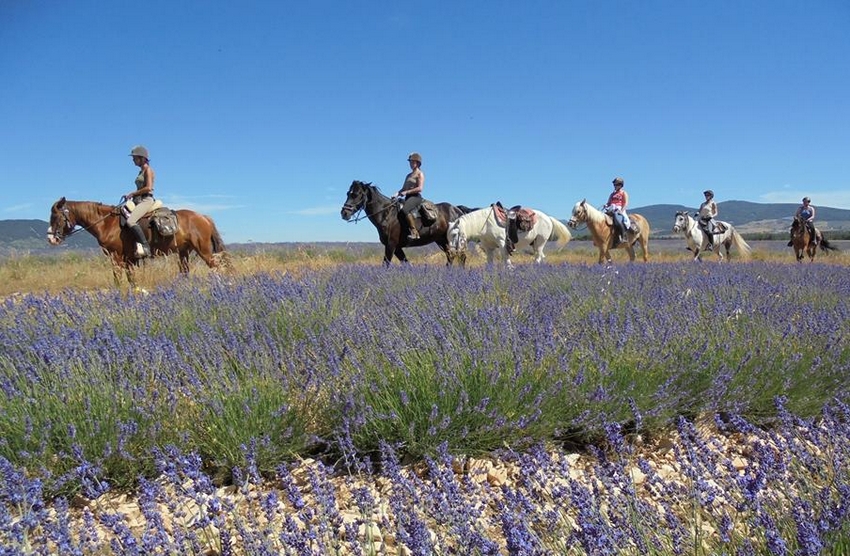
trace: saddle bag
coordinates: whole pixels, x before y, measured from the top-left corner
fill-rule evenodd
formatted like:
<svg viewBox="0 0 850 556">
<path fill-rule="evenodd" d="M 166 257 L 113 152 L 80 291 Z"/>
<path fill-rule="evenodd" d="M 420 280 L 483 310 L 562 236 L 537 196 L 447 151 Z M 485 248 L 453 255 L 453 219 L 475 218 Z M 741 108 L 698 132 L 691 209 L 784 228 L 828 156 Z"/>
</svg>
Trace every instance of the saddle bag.
<svg viewBox="0 0 850 556">
<path fill-rule="evenodd" d="M 427 200 L 423 200 L 419 207 L 419 211 L 422 222 L 426 225 L 430 225 L 437 221 L 439 215 L 438 210 L 435 204 Z"/>
<path fill-rule="evenodd" d="M 176 211 L 163 207 L 154 211 L 151 216 L 150 224 L 151 228 L 157 232 L 161 237 L 171 237 L 175 235 L 178 230 L 178 221 Z"/>
</svg>

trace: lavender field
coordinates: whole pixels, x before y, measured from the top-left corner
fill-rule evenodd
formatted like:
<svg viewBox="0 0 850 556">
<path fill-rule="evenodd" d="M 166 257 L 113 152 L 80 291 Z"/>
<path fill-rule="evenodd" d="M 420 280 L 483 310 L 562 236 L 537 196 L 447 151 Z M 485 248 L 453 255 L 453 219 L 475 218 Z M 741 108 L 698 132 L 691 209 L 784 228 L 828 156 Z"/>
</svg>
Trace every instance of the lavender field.
<svg viewBox="0 0 850 556">
<path fill-rule="evenodd" d="M 345 263 L 293 274 L 205 275 L 132 296 L 112 289 L 8 297 L 0 307 L 0 385 L 0 554 L 846 554 L 850 549 L 850 279 L 845 265 L 761 263 L 721 265 L 684 262 L 607 267 L 561 264 L 500 269 L 448 269 L 438 265 L 385 268 Z"/>
</svg>

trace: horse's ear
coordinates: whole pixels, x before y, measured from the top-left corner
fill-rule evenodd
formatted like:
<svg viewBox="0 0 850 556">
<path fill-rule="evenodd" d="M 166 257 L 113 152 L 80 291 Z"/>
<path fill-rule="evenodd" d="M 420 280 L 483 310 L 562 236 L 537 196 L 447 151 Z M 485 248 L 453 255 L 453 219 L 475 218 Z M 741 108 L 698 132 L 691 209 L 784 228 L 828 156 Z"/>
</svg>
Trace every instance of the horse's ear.
<svg viewBox="0 0 850 556">
<path fill-rule="evenodd" d="M 586 198 L 584 198 L 581 202 L 580 204 L 582 205 L 586 205 Z"/>
<path fill-rule="evenodd" d="M 66 202 L 66 197 L 62 196 L 57 202 L 57 206 L 62 207 Z"/>
</svg>

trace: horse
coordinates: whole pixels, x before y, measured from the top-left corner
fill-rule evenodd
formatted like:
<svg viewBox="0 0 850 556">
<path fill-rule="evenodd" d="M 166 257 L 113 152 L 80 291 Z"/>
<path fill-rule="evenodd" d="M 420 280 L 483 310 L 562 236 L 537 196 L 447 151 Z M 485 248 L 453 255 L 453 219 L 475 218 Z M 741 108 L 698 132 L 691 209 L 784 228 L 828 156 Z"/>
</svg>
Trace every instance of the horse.
<svg viewBox="0 0 850 556">
<path fill-rule="evenodd" d="M 365 211 L 365 218 L 369 219 L 378 231 L 380 241 L 385 247 L 383 265 L 390 266 L 394 255 L 402 264 L 409 262 L 402 248 L 407 247 L 422 246 L 434 243 L 447 255 L 447 265 L 451 265 L 452 261 L 448 256 L 448 250 L 446 234 L 449 222 L 472 210 L 462 205 L 457 206 L 444 202 L 434 204 L 437 210 L 437 218 L 432 222 L 425 222 L 420 214 L 415 215 L 419 228 L 419 239 L 411 239 L 407 237 L 407 222 L 402 223 L 400 216 L 399 203 L 392 198 L 385 196 L 372 183 L 355 180 L 351 184 L 340 212 L 342 219 L 351 222 L 353 217 L 360 211 Z M 354 223 L 363 218 L 354 218 Z"/>
<path fill-rule="evenodd" d="M 544 248 L 548 241 L 557 240 L 562 247 L 571 240 L 571 234 L 568 228 L 558 220 L 536 209 L 529 209 L 534 213 L 533 224 L 529 230 L 517 229 L 517 242 L 508 242 L 508 233 L 505 224 L 500 224 L 497 217 L 497 205 L 469 212 L 450 222 L 447 234 L 449 245 L 448 255 L 450 260 L 459 260 L 462 267 L 466 263 L 466 247 L 469 241 L 476 241 L 485 251 L 488 264 L 493 264 L 498 249 L 504 264 L 511 266 L 511 252 L 515 249 L 530 247 L 535 254 L 535 263 L 541 263 L 545 257 Z"/>
<path fill-rule="evenodd" d="M 112 259 L 115 285 L 120 286 L 122 269 L 126 272 L 127 280 L 135 288 L 134 269 L 142 260 L 137 252 L 136 239 L 132 231 L 120 225 L 120 207 L 91 201 L 72 201 L 62 197 L 51 206 L 47 239 L 50 245 L 57 246 L 72 234 L 85 230 L 94 236 L 104 253 Z M 212 219 L 205 215 L 190 210 L 182 209 L 175 211 L 179 227 L 173 236 L 164 237 L 151 227 L 149 215 L 138 221 L 147 236 L 153 256 L 164 256 L 174 252 L 179 254 L 178 264 L 181 274 L 189 273 L 189 254 L 196 252 L 210 268 L 229 265 L 224 243 Z"/>
<path fill-rule="evenodd" d="M 605 261 L 611 263 L 610 249 L 614 248 L 613 244 L 615 236 L 612 217 L 588 204 L 585 199 L 575 204 L 572 211 L 572 215 L 567 225 L 574 229 L 581 223 L 585 223 L 590 231 L 593 239 L 593 243 L 598 249 L 599 257 L 598 261 L 600 265 Z M 643 261 L 647 262 L 649 258 L 648 245 L 649 236 L 651 232 L 649 223 L 643 216 L 633 213 L 628 214 L 632 224 L 637 227 L 637 231 L 628 230 L 626 238 L 615 248 L 623 248 L 627 251 L 631 262 L 635 260 L 634 244 L 639 241 L 642 251 Z"/>
<path fill-rule="evenodd" d="M 815 227 L 815 236 L 812 237 L 804 219 L 799 216 L 795 216 L 791 228 L 791 243 L 793 247 L 797 261 L 801 263 L 806 254 L 813 263 L 819 245 L 823 252 L 836 251 L 839 249 L 832 245 L 824 238 L 819 230 Z"/>
<path fill-rule="evenodd" d="M 688 245 L 687 249 L 693 253 L 695 261 L 701 261 L 702 253 L 707 250 L 708 236 L 698 224 L 697 219 L 691 216 L 688 211 L 677 211 L 672 229 L 673 233 L 681 233 L 685 236 Z M 723 231 L 714 234 L 714 249 L 720 262 L 724 261 L 721 245 L 725 250 L 727 260 L 730 256 L 730 249 L 733 245 L 743 256 L 748 257 L 751 253 L 751 248 L 733 226 L 727 222 L 721 221 L 715 221 L 715 230 L 722 229 Z"/>
</svg>

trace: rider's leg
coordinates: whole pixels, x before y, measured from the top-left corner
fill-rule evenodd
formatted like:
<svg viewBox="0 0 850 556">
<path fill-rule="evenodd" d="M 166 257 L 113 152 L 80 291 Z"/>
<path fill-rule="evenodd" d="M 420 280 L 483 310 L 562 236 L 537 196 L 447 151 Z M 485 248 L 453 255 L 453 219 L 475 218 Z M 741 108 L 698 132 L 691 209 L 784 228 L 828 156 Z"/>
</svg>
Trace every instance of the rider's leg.
<svg viewBox="0 0 850 556">
<path fill-rule="evenodd" d="M 414 212 L 419 206 L 421 202 L 421 198 L 417 197 L 408 197 L 405 201 L 402 210 L 406 217 L 407 222 L 409 226 L 408 239 L 419 239 L 420 237 L 416 223 L 416 220 Z"/>
<path fill-rule="evenodd" d="M 137 243 L 141 245 L 143 249 L 142 258 L 151 256 L 151 250 L 144 232 L 138 222 L 150 208 L 153 203 L 152 199 L 147 199 L 138 203 L 127 219 L 127 227 L 132 231 L 136 238 Z"/>
</svg>

